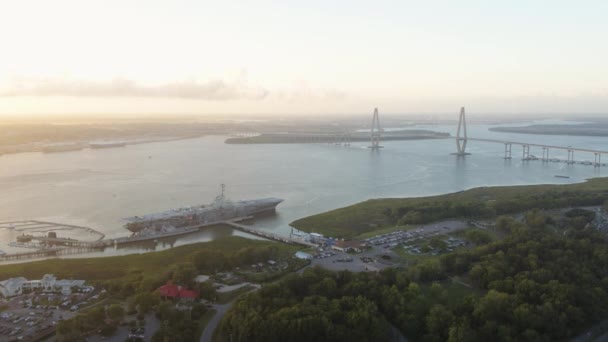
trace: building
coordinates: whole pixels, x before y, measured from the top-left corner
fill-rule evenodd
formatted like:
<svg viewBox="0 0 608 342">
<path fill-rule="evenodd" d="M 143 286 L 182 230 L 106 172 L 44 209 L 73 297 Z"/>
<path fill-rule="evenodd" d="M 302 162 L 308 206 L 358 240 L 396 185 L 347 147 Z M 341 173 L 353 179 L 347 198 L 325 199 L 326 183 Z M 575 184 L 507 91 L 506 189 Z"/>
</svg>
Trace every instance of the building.
<svg viewBox="0 0 608 342">
<path fill-rule="evenodd" d="M 302 260 L 312 260 L 313 258 L 313 256 L 307 253 L 300 251 L 299 251 L 295 253 L 295 257 Z"/>
<path fill-rule="evenodd" d="M 310 237 L 310 242 L 314 243 L 318 243 L 320 244 L 325 243 L 325 239 L 323 235 L 318 233 L 313 233 L 315 232 L 311 233 L 310 232 L 309 239 Z"/>
<path fill-rule="evenodd" d="M 343 252 L 354 252 L 359 253 L 363 251 L 365 247 L 365 245 L 359 241 L 355 240 L 346 241 L 344 240 L 339 240 L 331 247 L 334 249 Z"/>
<path fill-rule="evenodd" d="M 199 297 L 199 293 L 197 292 L 174 284 L 169 280 L 166 284 L 158 288 L 157 290 L 161 296 L 170 299 L 174 299 L 193 300 Z"/>
<path fill-rule="evenodd" d="M 17 278 L 13 278 L 0 282 L 0 293 L 6 298 L 22 294 L 24 290 L 28 290 L 33 291 L 38 290 L 42 292 L 49 293 L 59 292 L 64 295 L 68 295 L 71 294 L 74 288 L 83 288 L 85 281 L 83 280 L 57 280 L 55 276 L 51 274 L 46 274 L 39 280 L 28 280 L 22 277 Z"/>
<path fill-rule="evenodd" d="M 17 278 L 11 278 L 0 282 L 0 294 L 6 298 L 11 297 L 22 294 L 22 284 L 28 280 L 22 277 Z"/>
</svg>

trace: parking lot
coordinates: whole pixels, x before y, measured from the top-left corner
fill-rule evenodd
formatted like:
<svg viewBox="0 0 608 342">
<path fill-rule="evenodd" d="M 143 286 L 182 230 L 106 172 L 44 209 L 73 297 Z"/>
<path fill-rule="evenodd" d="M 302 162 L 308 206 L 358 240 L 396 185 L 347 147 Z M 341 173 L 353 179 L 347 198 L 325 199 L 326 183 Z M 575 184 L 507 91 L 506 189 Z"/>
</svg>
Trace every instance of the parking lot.
<svg viewBox="0 0 608 342">
<path fill-rule="evenodd" d="M 30 341 L 46 335 L 54 331 L 59 321 L 69 319 L 75 316 L 77 310 L 90 305 L 100 298 L 100 293 L 95 293 L 93 289 L 88 292 L 68 295 L 52 294 L 37 294 L 33 293 L 0 300 L 0 306 L 6 306 L 6 309 L 0 313 L 0 341 Z"/>
</svg>

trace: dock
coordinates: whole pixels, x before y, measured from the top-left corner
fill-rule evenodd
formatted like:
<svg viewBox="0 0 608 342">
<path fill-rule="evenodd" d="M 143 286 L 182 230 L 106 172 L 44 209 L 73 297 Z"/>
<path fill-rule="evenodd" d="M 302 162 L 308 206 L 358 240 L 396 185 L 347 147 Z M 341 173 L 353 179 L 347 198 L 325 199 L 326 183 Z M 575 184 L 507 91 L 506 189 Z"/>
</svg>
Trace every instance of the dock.
<svg viewBox="0 0 608 342">
<path fill-rule="evenodd" d="M 296 239 L 266 232 L 253 228 L 253 227 L 237 223 L 239 221 L 243 220 L 243 218 L 240 219 L 224 221 L 223 223 L 233 228 L 246 233 L 267 239 L 294 245 L 300 245 L 308 247 L 317 247 L 317 245 L 300 239 Z"/>
<path fill-rule="evenodd" d="M 20 220 L 18 221 L 0 222 L 0 229 L 8 229 L 21 232 L 31 231 L 36 232 L 55 231 L 70 230 L 82 230 L 94 234 L 98 235 L 97 241 L 101 241 L 105 238 L 105 234 L 89 227 L 43 221 L 35 220 Z"/>
<path fill-rule="evenodd" d="M 225 225 L 237 230 L 262 238 L 283 243 L 308 247 L 317 247 L 315 244 L 299 239 L 266 232 L 247 225 L 240 224 L 239 222 L 254 218 L 252 216 L 235 218 L 230 220 L 199 225 L 191 227 L 186 227 L 163 233 L 137 236 L 122 237 L 113 239 L 103 239 L 105 235 L 91 228 L 41 221 L 31 220 L 4 222 L 0 222 L 0 228 L 4 228 L 22 232 L 42 229 L 51 230 L 83 229 L 102 235 L 100 239 L 93 241 L 85 241 L 67 238 L 40 236 L 32 236 L 31 240 L 38 241 L 42 244 L 31 244 L 30 248 L 36 248 L 36 250 L 0 255 L 0 262 L 30 259 L 38 259 L 102 251 L 110 246 L 115 248 L 122 245 L 160 239 L 194 233 L 205 227 L 220 225 Z"/>
</svg>

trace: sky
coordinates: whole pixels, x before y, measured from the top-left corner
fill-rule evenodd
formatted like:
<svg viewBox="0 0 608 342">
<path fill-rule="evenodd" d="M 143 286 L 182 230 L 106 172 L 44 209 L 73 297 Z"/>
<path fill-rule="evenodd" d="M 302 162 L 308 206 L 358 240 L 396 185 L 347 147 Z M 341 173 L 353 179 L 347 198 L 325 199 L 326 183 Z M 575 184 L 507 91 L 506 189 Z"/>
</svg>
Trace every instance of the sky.
<svg viewBox="0 0 608 342">
<path fill-rule="evenodd" d="M 457 113 L 461 105 L 469 111 L 491 114 L 544 113 L 608 113 L 608 1 L 519 1 L 462 0 L 458 1 L 337 1 L 308 1 L 104 0 L 0 0 L 0 116 L 67 114 L 183 113 L 202 114 L 348 114 L 371 113 L 375 107 L 386 113 Z"/>
</svg>

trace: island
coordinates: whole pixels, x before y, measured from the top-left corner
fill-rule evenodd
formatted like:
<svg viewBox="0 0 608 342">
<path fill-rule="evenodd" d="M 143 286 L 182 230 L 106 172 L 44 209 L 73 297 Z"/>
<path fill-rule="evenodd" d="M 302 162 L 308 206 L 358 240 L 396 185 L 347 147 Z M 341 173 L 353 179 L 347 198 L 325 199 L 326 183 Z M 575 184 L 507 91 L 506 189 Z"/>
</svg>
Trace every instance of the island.
<svg viewBox="0 0 608 342">
<path fill-rule="evenodd" d="M 264 133 L 256 135 L 244 137 L 236 137 L 228 138 L 225 142 L 228 144 L 278 144 L 301 143 L 336 143 L 341 144 L 355 142 L 370 141 L 370 132 L 350 132 L 332 131 L 310 132 L 303 131 L 301 132 Z M 391 140 L 412 140 L 435 139 L 442 139 L 451 137 L 449 133 L 431 131 L 427 130 L 400 130 L 383 132 L 381 139 L 386 141 Z"/>
<path fill-rule="evenodd" d="M 520 127 L 494 127 L 489 129 L 490 131 L 526 134 L 557 135 L 588 136 L 595 136 L 604 137 L 608 136 L 608 123 L 604 122 L 593 122 L 591 123 L 569 124 L 557 124 L 551 125 L 547 124 L 539 125 L 531 125 Z"/>
</svg>

